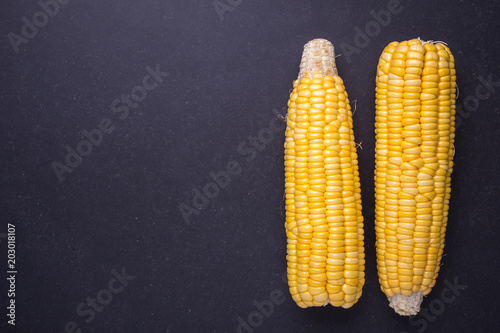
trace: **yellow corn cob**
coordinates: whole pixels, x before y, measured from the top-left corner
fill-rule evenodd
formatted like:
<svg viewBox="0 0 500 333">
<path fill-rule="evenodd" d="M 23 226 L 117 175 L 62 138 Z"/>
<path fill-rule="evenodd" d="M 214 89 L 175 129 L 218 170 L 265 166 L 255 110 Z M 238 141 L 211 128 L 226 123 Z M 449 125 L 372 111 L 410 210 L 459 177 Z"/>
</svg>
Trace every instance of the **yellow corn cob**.
<svg viewBox="0 0 500 333">
<path fill-rule="evenodd" d="M 419 38 L 407 41 L 390 43 L 384 50 L 379 60 L 376 81 L 376 145 L 375 196 L 376 200 L 375 217 L 377 259 L 378 273 L 382 291 L 388 296 L 391 305 L 399 315 L 415 315 L 419 311 L 422 298 L 430 292 L 436 281 L 443 251 L 449 204 L 451 177 L 454 151 L 456 79 L 454 65 L 454 58 L 447 46 L 441 43 L 422 42 Z"/>
<path fill-rule="evenodd" d="M 361 295 L 364 282 L 364 266 L 365 262 L 362 208 L 356 148 L 354 141 L 352 115 L 347 94 L 342 79 L 338 76 L 334 58 L 333 44 L 323 39 L 315 39 L 305 45 L 298 79 L 294 81 L 288 104 L 285 155 L 286 229 L 287 237 L 287 265 L 288 281 L 292 297 L 300 307 L 323 306 L 327 304 L 348 308 L 355 304 Z"/>
</svg>

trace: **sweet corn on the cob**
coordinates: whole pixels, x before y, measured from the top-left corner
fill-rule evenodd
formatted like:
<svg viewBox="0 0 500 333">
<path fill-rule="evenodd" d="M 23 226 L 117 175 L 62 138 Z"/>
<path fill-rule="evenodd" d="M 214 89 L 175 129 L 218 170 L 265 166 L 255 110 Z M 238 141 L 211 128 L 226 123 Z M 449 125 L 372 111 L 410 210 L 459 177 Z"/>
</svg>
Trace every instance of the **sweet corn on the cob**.
<svg viewBox="0 0 500 333">
<path fill-rule="evenodd" d="M 427 295 L 436 282 L 443 250 L 450 195 L 450 176 L 453 170 L 456 82 L 453 56 L 447 46 L 441 43 L 422 42 L 419 38 L 407 41 L 390 43 L 384 50 L 379 60 L 376 81 L 376 168 L 375 172 L 376 206 L 375 210 L 377 261 L 379 280 L 382 290 L 389 297 L 391 307 L 401 315 L 413 315 L 418 313 L 423 296 Z"/>
<path fill-rule="evenodd" d="M 361 214 L 361 198 L 356 149 L 353 132 L 352 115 L 347 94 L 342 79 L 338 76 L 334 58 L 333 44 L 323 39 L 315 39 L 305 45 L 298 79 L 294 82 L 288 105 L 285 151 L 285 174 L 287 253 L 287 265 L 288 281 L 292 297 L 300 307 L 321 306 L 328 304 L 348 308 L 355 304 L 361 295 L 364 282 L 364 251 L 363 218 Z"/>
</svg>

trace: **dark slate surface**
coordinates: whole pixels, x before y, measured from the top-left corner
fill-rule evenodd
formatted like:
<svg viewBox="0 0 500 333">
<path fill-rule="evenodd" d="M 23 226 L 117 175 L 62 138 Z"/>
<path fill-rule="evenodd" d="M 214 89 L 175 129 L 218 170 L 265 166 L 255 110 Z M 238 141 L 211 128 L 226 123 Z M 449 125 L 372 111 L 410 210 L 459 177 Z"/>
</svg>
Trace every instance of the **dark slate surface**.
<svg viewBox="0 0 500 333">
<path fill-rule="evenodd" d="M 56 8 L 54 0 L 4 0 L 0 6 L 1 56 L 1 199 L 0 262 L 1 332 L 153 332 L 383 332 L 492 332 L 499 307 L 498 215 L 500 113 L 499 106 L 499 3 L 494 1 L 381 1 L 351 2 L 218 0 L 220 17 L 212 1 L 62 1 Z M 410 321 L 393 313 L 378 285 L 375 260 L 373 177 L 374 161 L 374 81 L 379 54 L 390 41 L 416 38 L 446 41 L 455 55 L 460 96 L 450 217 L 442 269 L 436 287 L 423 303 L 424 312 Z M 286 242 L 280 204 L 283 193 L 283 129 L 277 114 L 285 114 L 288 92 L 297 73 L 303 44 L 319 36 L 330 40 L 336 45 L 338 68 L 352 100 L 358 100 L 354 120 L 356 140 L 364 147 L 359 151 L 366 236 L 366 283 L 361 301 L 348 311 L 330 307 L 301 310 L 293 303 L 283 280 Z M 7 324 L 7 223 L 16 225 L 16 327 Z M 230 179 L 220 178 L 220 185 L 205 188 L 213 196 L 206 202 L 196 193 L 212 182 L 211 174 L 230 169 Z M 195 197 L 199 209 L 185 221 L 179 207 L 192 207 Z M 390 7 L 393 13 L 376 24 L 373 15 Z M 79 150 L 88 156 L 67 158 L 72 167 L 64 167 L 68 151 Z M 93 136 L 94 144 L 85 143 L 84 131 Z M 450 292 L 445 289 L 454 284 L 467 287 Z M 52 165 L 58 164 L 61 182 Z M 40 13 L 44 3 L 50 15 Z M 34 18 L 40 27 L 29 27 Z"/>
</svg>

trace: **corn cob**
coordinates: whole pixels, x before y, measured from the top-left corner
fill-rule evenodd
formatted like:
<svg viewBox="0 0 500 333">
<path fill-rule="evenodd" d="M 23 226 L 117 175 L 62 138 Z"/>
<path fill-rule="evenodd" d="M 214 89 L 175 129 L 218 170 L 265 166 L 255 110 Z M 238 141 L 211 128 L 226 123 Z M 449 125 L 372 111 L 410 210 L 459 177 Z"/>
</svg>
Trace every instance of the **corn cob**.
<svg viewBox="0 0 500 333">
<path fill-rule="evenodd" d="M 383 292 L 388 296 L 391 305 L 399 315 L 414 315 L 418 313 L 423 297 L 429 293 L 436 282 L 444 246 L 444 237 L 447 224 L 454 150 L 456 80 L 453 56 L 447 46 L 441 43 L 422 42 L 419 38 L 407 41 L 390 43 L 384 50 L 379 60 L 376 81 L 376 123 L 375 218 L 377 261 L 379 280 Z"/>
<path fill-rule="evenodd" d="M 334 47 L 328 40 L 315 39 L 305 45 L 302 57 L 298 79 L 294 81 L 288 105 L 285 151 L 286 230 L 287 236 L 287 274 L 290 293 L 299 307 L 323 306 L 329 303 L 338 307 L 349 308 L 360 298 L 364 281 L 364 246 L 363 223 L 357 156 L 353 132 L 352 113 L 342 79 L 338 76 L 334 58 Z"/>
</svg>

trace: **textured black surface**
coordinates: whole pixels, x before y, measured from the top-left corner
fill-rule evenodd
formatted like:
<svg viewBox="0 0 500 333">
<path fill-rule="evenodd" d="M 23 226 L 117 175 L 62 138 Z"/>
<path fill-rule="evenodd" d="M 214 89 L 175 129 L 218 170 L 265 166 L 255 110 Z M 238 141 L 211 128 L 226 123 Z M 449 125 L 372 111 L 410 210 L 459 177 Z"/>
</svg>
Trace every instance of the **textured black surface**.
<svg viewBox="0 0 500 333">
<path fill-rule="evenodd" d="M 220 18 L 212 1 L 66 1 L 39 31 L 14 51 L 8 33 L 22 34 L 23 16 L 30 20 L 41 8 L 37 1 L 4 0 L 0 6 L 1 55 L 1 163 L 0 296 L 1 332 L 147 332 L 235 332 L 273 332 L 473 332 L 494 332 L 499 300 L 499 184 L 500 89 L 498 1 L 400 1 L 388 23 L 377 31 L 371 12 L 388 8 L 387 1 L 277 1 L 221 0 L 232 5 Z M 379 54 L 390 41 L 416 38 L 446 41 L 455 55 L 460 108 L 448 233 L 443 264 L 436 287 L 423 303 L 428 312 L 410 321 L 393 313 L 378 285 L 375 260 L 373 177 L 374 159 L 374 81 Z M 366 237 L 366 282 L 361 300 L 351 309 L 321 308 L 299 309 L 291 299 L 284 281 L 286 242 L 280 205 L 283 192 L 283 129 L 267 130 L 280 124 L 275 113 L 285 114 L 288 92 L 297 73 L 303 44 L 317 37 L 329 38 L 336 47 L 338 68 L 352 100 L 358 100 L 354 120 L 356 141 L 363 144 L 359 152 Z M 66 146 L 76 149 L 85 131 L 97 129 L 102 121 L 115 130 L 104 134 L 101 142 L 60 182 L 51 163 L 65 163 Z M 7 223 L 15 224 L 17 237 L 16 326 L 7 325 Z M 210 174 L 228 169 L 234 173 L 215 197 L 185 221 L 178 205 L 191 205 L 196 192 L 212 181 Z M 138 94 L 148 68 L 168 72 L 143 100 L 126 111 L 123 102 L 112 103 L 133 91 Z M 99 313 L 79 304 L 99 295 L 104 302 L 108 294 L 114 298 Z M 113 277 L 123 271 L 135 277 L 116 295 L 102 289 L 120 287 Z M 278 303 L 259 316 L 257 303 L 273 299 Z M 453 281 L 468 287 L 453 294 L 445 290 Z M 366 27 L 374 29 L 366 40 L 356 40 L 356 35 Z M 252 149 L 251 141 L 260 134 L 268 143 Z M 487 78 L 495 82 L 488 90 L 480 87 Z"/>
</svg>

